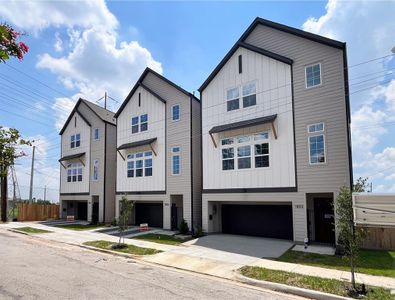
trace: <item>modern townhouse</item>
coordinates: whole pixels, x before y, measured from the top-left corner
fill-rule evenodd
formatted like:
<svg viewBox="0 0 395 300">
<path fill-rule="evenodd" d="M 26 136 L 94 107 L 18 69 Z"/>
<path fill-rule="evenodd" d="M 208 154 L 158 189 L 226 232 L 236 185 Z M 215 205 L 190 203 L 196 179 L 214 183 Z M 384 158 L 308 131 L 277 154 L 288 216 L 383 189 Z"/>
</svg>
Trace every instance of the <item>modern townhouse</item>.
<svg viewBox="0 0 395 300">
<path fill-rule="evenodd" d="M 307 236 L 311 242 L 335 243 L 333 204 L 342 185 L 350 186 L 352 179 L 350 132 L 350 115 L 348 93 L 346 47 L 344 43 L 266 20 L 257 18 L 243 34 L 199 89 L 201 94 L 202 118 L 203 187 L 202 196 L 202 222 L 204 231 L 250 235 L 286 239 L 302 242 Z"/>
<path fill-rule="evenodd" d="M 147 223 L 151 227 L 162 227 L 166 229 L 177 229 L 184 218 L 191 229 L 201 225 L 201 135 L 200 102 L 195 96 L 147 67 L 115 115 L 117 122 L 117 176 L 116 199 L 116 214 L 119 215 L 119 201 L 124 196 L 135 203 L 131 220 L 131 224 L 138 224 Z"/>
<path fill-rule="evenodd" d="M 111 222 L 115 215 L 115 197 L 116 155 L 116 121 L 112 112 L 83 99 L 79 99 L 60 132 L 61 137 L 60 180 L 60 217 L 74 216 L 74 219 L 98 222 Z"/>
</svg>

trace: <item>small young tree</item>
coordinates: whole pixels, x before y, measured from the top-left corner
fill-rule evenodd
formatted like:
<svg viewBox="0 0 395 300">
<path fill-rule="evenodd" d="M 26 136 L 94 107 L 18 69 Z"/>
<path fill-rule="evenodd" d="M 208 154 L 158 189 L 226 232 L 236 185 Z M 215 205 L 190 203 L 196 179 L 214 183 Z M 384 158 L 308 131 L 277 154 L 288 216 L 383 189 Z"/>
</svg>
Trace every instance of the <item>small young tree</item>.
<svg viewBox="0 0 395 300">
<path fill-rule="evenodd" d="M 127 200 L 126 196 L 123 196 L 121 200 L 120 201 L 120 212 L 118 225 L 119 227 L 119 241 L 118 246 L 120 247 L 125 243 L 122 243 L 123 234 L 126 229 L 127 231 L 128 226 L 128 222 L 134 206 L 134 202 Z"/>
</svg>

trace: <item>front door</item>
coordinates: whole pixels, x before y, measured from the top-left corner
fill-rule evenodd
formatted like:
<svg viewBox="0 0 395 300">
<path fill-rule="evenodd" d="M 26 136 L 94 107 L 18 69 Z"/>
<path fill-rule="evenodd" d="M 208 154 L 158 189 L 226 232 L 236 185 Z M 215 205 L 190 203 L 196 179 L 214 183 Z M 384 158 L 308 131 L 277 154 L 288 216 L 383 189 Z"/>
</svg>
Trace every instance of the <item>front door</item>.
<svg viewBox="0 0 395 300">
<path fill-rule="evenodd" d="M 178 224 L 177 220 L 178 222 L 177 211 L 177 207 L 175 203 L 172 203 L 171 210 L 171 230 L 177 230 L 178 228 Z"/>
<path fill-rule="evenodd" d="M 314 198 L 314 210 L 315 232 L 315 241 L 317 242 L 334 244 L 335 242 L 334 219 L 333 198 Z"/>
<path fill-rule="evenodd" d="M 87 220 L 87 202 L 77 202 L 77 219 L 80 220 Z"/>
<path fill-rule="evenodd" d="M 99 203 L 97 202 L 93 202 L 92 213 L 92 222 L 93 224 L 97 224 L 98 223 L 99 213 Z"/>
</svg>

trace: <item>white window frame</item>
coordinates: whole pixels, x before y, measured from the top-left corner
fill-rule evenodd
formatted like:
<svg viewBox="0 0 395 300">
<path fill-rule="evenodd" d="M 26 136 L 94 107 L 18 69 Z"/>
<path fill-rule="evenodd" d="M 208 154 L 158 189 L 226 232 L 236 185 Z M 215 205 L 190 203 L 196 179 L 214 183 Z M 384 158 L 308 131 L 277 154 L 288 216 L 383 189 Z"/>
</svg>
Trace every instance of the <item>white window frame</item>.
<svg viewBox="0 0 395 300">
<path fill-rule="evenodd" d="M 127 161 L 126 166 L 127 172 L 126 174 L 127 178 L 133 178 L 152 177 L 153 175 L 153 167 L 154 163 L 153 158 L 153 154 L 151 150 L 147 150 L 142 152 L 141 151 L 133 153 L 128 153 L 126 161 Z M 137 174 L 137 169 L 142 170 L 142 176 L 136 176 Z M 142 166 L 138 168 L 137 168 L 137 161 L 142 161 Z M 151 175 L 146 175 L 146 169 L 151 169 Z M 133 176 L 128 176 L 128 174 L 131 169 L 133 172 Z M 146 166 L 148 160 L 151 160 L 151 166 Z M 133 166 L 132 168 L 129 168 L 129 162 L 131 162 Z"/>
<path fill-rule="evenodd" d="M 139 125 L 140 132 L 143 132 L 148 131 L 148 119 L 149 121 L 148 113 L 143 113 L 145 114 L 141 114 L 139 117 L 139 124 L 140 126 Z M 147 120 L 144 122 L 141 121 L 142 116 L 146 116 L 145 115 L 147 116 Z M 146 124 L 147 125 L 147 129 L 143 130 L 141 129 L 143 124 Z"/>
<path fill-rule="evenodd" d="M 307 130 L 308 138 L 307 136 L 308 149 L 309 165 L 314 166 L 319 165 L 323 165 L 327 164 L 327 157 L 326 142 L 326 138 L 325 123 L 323 122 L 318 122 L 316 123 L 315 123 L 307 125 Z M 324 152 L 324 162 L 311 162 L 311 151 L 310 146 L 311 148 L 310 142 L 310 138 L 312 137 L 316 137 L 318 136 L 323 136 Z M 322 123 L 322 130 L 321 130 L 310 132 L 310 127 L 313 126 L 321 125 Z"/>
<path fill-rule="evenodd" d="M 180 121 L 181 117 L 181 105 L 179 104 L 175 104 L 171 106 L 171 116 L 172 122 L 176 122 Z M 176 107 L 178 107 L 178 118 L 176 119 L 174 119 L 174 113 L 173 109 Z"/>
<path fill-rule="evenodd" d="M 66 174 L 66 182 L 69 183 L 82 182 L 83 180 L 83 167 L 82 163 L 78 162 L 79 163 L 71 163 L 67 165 Z M 81 180 L 79 180 L 79 176 L 81 176 Z M 73 180 L 74 175 L 76 180 Z M 70 181 L 69 182 L 68 177 L 70 177 Z M 70 172 L 70 176 L 69 174 Z"/>
<path fill-rule="evenodd" d="M 321 86 L 322 84 L 322 64 L 320 63 L 315 63 L 305 66 L 305 88 L 308 89 L 309 89 Z M 319 65 L 320 69 L 320 84 L 309 86 L 307 84 L 307 68 L 315 66 L 315 65 Z"/>
<path fill-rule="evenodd" d="M 79 133 L 75 133 L 77 134 L 72 134 L 70 137 L 70 148 L 72 149 L 79 148 L 81 145 L 81 134 Z M 77 147 L 77 141 L 79 142 L 79 144 Z M 74 146 L 72 146 L 72 143 L 74 143 Z M 79 137 L 78 140 L 77 140 L 77 136 Z M 73 140 L 74 137 L 74 142 Z"/>
<path fill-rule="evenodd" d="M 94 131 L 94 140 L 96 141 L 100 140 L 100 128 L 95 128 Z M 97 131 L 97 135 L 96 137 L 96 133 Z"/>
<path fill-rule="evenodd" d="M 255 80 L 253 81 L 251 81 L 244 84 L 240 87 L 241 91 L 241 95 L 242 105 L 243 103 L 242 107 L 247 109 L 248 108 L 253 107 L 257 105 L 257 81 Z M 244 104 L 244 97 L 247 97 L 253 95 L 255 95 L 255 103 L 256 104 L 245 107 Z M 244 86 L 248 85 L 250 84 L 254 84 L 255 86 L 255 93 L 246 94 L 246 95 L 243 94 L 243 90 Z"/>
<path fill-rule="evenodd" d="M 171 149 L 171 174 L 174 176 L 180 176 L 181 174 L 181 147 L 179 146 L 173 146 Z M 178 157 L 178 173 L 174 173 L 174 158 L 177 157 Z M 178 151 L 175 151 L 175 148 L 178 148 Z"/>
<path fill-rule="evenodd" d="M 226 105 L 226 111 L 229 112 L 235 111 L 240 109 L 240 86 L 235 86 L 237 87 L 231 87 L 226 89 L 225 95 Z M 237 89 L 238 91 L 238 96 L 239 97 L 235 98 L 228 99 L 228 91 L 233 89 Z M 237 98 L 238 102 L 238 108 L 236 109 L 228 110 L 228 102 L 236 100 Z"/>
</svg>

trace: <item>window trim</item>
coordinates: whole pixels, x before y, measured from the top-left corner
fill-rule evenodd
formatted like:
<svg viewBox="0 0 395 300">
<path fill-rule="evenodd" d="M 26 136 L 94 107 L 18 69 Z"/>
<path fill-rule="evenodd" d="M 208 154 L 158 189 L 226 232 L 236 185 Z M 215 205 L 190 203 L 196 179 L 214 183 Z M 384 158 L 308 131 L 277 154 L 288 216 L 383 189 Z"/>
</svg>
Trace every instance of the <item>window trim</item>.
<svg viewBox="0 0 395 300">
<path fill-rule="evenodd" d="M 94 139 L 95 141 L 99 141 L 100 139 L 100 129 L 101 128 L 98 127 L 94 128 Z M 97 138 L 96 135 L 96 130 L 98 134 L 97 133 Z"/>
<path fill-rule="evenodd" d="M 257 85 L 257 80 L 253 80 L 248 82 L 247 82 L 241 85 L 240 84 L 241 94 L 241 98 L 243 106 L 242 107 L 243 109 L 247 109 L 253 107 L 255 107 L 257 104 L 257 89 L 258 83 Z M 254 83 L 255 85 L 255 93 L 244 95 L 243 94 L 243 87 L 249 84 L 251 84 Z M 245 107 L 244 104 L 244 97 L 247 97 L 253 95 L 255 95 L 255 103 L 256 104 Z"/>
<path fill-rule="evenodd" d="M 308 65 L 306 65 L 304 69 L 305 69 L 305 88 L 308 89 L 314 88 L 322 86 L 323 83 L 322 78 L 322 66 L 321 62 L 317 62 L 319 63 L 315 63 Z M 309 88 L 307 85 L 307 69 L 308 67 L 312 67 L 316 65 L 319 65 L 320 67 L 320 84 L 310 86 Z"/>
<path fill-rule="evenodd" d="M 81 145 L 81 134 L 79 133 L 74 133 L 76 134 L 71 134 L 70 137 L 70 149 L 72 149 L 79 148 Z M 79 141 L 79 145 L 77 147 L 77 142 L 78 140 Z M 79 139 L 77 140 L 77 134 L 79 137 Z M 74 136 L 74 142 L 72 139 Z M 74 143 L 74 146 L 72 146 L 72 143 Z"/>
<path fill-rule="evenodd" d="M 226 111 L 229 112 L 237 110 L 241 109 L 240 108 L 240 86 L 236 86 L 234 87 L 230 87 L 226 89 L 225 93 L 226 107 Z M 233 89 L 237 89 L 238 90 L 239 96 L 236 98 L 228 99 L 228 91 Z M 238 108 L 236 109 L 228 110 L 228 102 L 236 100 L 237 98 L 238 102 Z"/>
<path fill-rule="evenodd" d="M 128 153 L 126 157 L 126 178 L 137 178 L 152 177 L 153 175 L 153 164 L 154 166 L 153 152 L 150 150 L 145 150 L 147 151 L 143 151 Z M 151 165 L 150 167 L 146 167 L 146 160 L 149 160 L 147 159 L 151 159 Z M 137 169 L 142 170 L 142 176 L 137 176 Z M 146 169 L 150 169 L 149 168 L 151 169 L 151 175 L 147 176 L 146 173 Z M 141 161 L 140 160 L 142 161 L 142 166 L 138 168 L 137 167 L 137 161 Z M 133 176 L 128 176 L 129 170 L 133 170 Z M 133 162 L 133 168 L 129 168 L 129 162 Z M 137 154 L 142 154 L 141 156 L 137 157 Z M 152 154 L 148 155 L 145 154 L 149 152 Z"/>
<path fill-rule="evenodd" d="M 76 163 L 71 163 L 67 165 L 66 172 L 66 183 L 75 183 L 82 182 L 83 180 L 83 164 L 80 162 L 74 162 Z M 76 173 L 76 179 L 77 180 L 73 181 L 73 173 L 74 169 Z M 69 170 L 71 173 L 70 177 L 70 181 L 68 180 L 69 174 L 68 176 Z M 78 180 L 78 177 L 81 176 L 81 180 Z M 81 170 L 81 174 L 79 174 L 79 170 Z"/>
<path fill-rule="evenodd" d="M 171 116 L 172 122 L 177 122 L 181 120 L 181 105 L 179 104 L 175 104 L 171 106 Z M 178 106 L 178 119 L 174 119 L 173 108 L 175 107 Z"/>
<path fill-rule="evenodd" d="M 171 175 L 174 176 L 180 176 L 181 174 L 181 147 L 179 146 L 172 146 L 171 149 Z M 177 157 L 178 155 L 179 162 L 178 160 L 179 167 L 179 171 L 178 173 L 174 173 L 174 157 Z M 174 151 L 174 148 L 178 148 L 179 149 L 178 151 Z"/>
<path fill-rule="evenodd" d="M 307 137 L 309 164 L 310 166 L 325 165 L 328 163 L 327 153 L 326 144 L 326 132 L 325 127 L 326 129 L 325 122 L 315 122 L 317 123 L 308 124 L 307 127 Z M 324 162 L 314 162 L 316 163 L 311 162 L 310 145 L 310 139 L 311 137 L 315 137 L 318 136 L 323 136 L 324 152 Z M 309 131 L 309 127 L 313 125 L 317 125 L 322 123 L 323 125 L 323 130 L 310 133 Z"/>
</svg>

